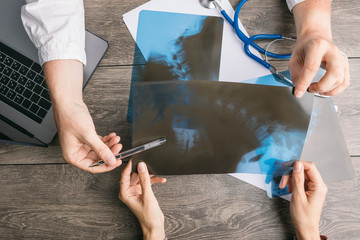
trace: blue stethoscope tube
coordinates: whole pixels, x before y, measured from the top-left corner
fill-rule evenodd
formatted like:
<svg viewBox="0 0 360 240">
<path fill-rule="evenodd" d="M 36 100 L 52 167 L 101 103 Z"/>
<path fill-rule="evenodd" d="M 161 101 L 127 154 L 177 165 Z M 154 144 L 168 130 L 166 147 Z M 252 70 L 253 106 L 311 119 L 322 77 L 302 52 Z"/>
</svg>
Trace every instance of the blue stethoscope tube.
<svg viewBox="0 0 360 240">
<path fill-rule="evenodd" d="M 281 34 L 260 34 L 254 35 L 249 38 L 240 30 L 238 21 L 233 21 L 225 11 L 220 7 L 216 1 L 214 1 L 215 5 L 220 11 L 223 16 L 234 28 L 237 35 L 244 43 L 244 49 L 248 56 L 250 57 L 265 67 L 270 70 L 274 68 L 271 64 L 256 56 L 251 52 L 249 47 L 251 46 L 261 53 L 265 55 L 273 58 L 284 59 L 289 59 L 291 56 L 291 54 L 277 54 L 270 52 L 266 51 L 255 43 L 253 42 L 258 39 L 285 39 Z M 242 0 L 238 5 L 235 10 L 234 19 L 238 19 L 240 10 L 244 4 L 248 0 Z"/>
</svg>

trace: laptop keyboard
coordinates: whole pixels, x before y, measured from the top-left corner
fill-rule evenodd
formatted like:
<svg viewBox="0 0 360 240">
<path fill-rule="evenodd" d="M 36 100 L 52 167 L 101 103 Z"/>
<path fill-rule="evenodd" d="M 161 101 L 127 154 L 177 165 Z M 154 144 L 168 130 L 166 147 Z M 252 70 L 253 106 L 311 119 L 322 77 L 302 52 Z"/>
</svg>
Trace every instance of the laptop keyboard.
<svg viewBox="0 0 360 240">
<path fill-rule="evenodd" d="M 41 123 L 51 106 L 50 96 L 44 78 L 42 68 L 39 64 L 31 60 L 0 42 L 0 100 L 11 106 L 38 123 Z"/>
</svg>

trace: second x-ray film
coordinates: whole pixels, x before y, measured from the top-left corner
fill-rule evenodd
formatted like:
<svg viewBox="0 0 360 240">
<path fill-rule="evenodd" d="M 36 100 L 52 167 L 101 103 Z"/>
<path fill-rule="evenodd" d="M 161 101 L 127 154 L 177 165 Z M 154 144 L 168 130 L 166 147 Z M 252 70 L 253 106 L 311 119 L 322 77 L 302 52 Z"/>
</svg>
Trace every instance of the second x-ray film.
<svg viewBox="0 0 360 240">
<path fill-rule="evenodd" d="M 279 181 L 279 177 L 287 170 L 281 166 L 281 162 L 300 158 L 308 127 L 313 103 L 313 96 L 309 94 L 300 99 L 293 97 L 291 88 L 238 83 L 191 81 L 175 81 L 163 83 L 137 83 L 133 85 L 134 96 L 133 129 L 133 146 L 138 145 L 160 137 L 166 137 L 167 143 L 159 148 L 139 154 L 134 160 L 144 160 L 153 174 L 188 174 L 233 173 L 240 172 L 249 173 L 260 173 L 268 175 L 271 181 Z"/>
</svg>

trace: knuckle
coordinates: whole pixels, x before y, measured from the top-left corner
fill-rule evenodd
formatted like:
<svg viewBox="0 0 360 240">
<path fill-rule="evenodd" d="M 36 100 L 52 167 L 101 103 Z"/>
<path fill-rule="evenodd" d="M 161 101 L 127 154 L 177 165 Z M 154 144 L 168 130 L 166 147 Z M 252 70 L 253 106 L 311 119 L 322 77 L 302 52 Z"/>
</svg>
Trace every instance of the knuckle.
<svg viewBox="0 0 360 240">
<path fill-rule="evenodd" d="M 309 41 L 309 45 L 315 49 L 321 49 L 327 46 L 328 44 L 329 43 L 325 40 L 321 39 L 312 39 Z"/>
<path fill-rule="evenodd" d="M 318 71 L 319 67 L 320 66 L 316 66 L 318 65 L 314 63 L 316 62 L 312 62 L 312 61 L 310 62 L 304 67 L 306 71 L 313 73 L 316 73 Z"/>
<path fill-rule="evenodd" d="M 323 92 L 327 91 L 327 90 L 324 85 L 320 84 L 317 84 L 316 87 L 317 92 Z"/>
<path fill-rule="evenodd" d="M 326 186 L 324 183 L 324 194 L 327 194 L 328 190 L 327 184 Z"/>
<path fill-rule="evenodd" d="M 63 153 L 63 158 L 65 162 L 70 163 L 72 162 L 72 155 L 69 153 Z"/>
<path fill-rule="evenodd" d="M 142 180 L 143 184 L 147 186 L 151 184 L 150 181 L 150 179 L 144 177 L 143 179 L 142 177 Z"/>
<path fill-rule="evenodd" d="M 299 185 L 303 183 L 303 181 L 302 176 L 301 178 L 298 174 L 298 176 L 294 177 L 294 181 L 296 185 Z"/>
<path fill-rule="evenodd" d="M 309 162 L 310 168 L 315 168 L 316 166 L 317 165 L 313 162 Z"/>
<path fill-rule="evenodd" d="M 335 67 L 337 68 L 333 68 L 332 71 L 333 76 L 334 76 L 339 80 L 343 79 L 344 75 L 344 69 L 340 67 Z"/>
<path fill-rule="evenodd" d="M 334 96 L 341 92 L 343 90 L 336 89 L 325 93 L 322 93 L 322 95 L 329 96 Z"/>
<path fill-rule="evenodd" d="M 291 73 L 291 69 L 295 66 L 296 66 L 295 60 L 296 61 L 294 58 L 295 57 L 291 57 L 288 64 L 288 67 L 290 70 Z"/>
<path fill-rule="evenodd" d="M 98 153 L 96 154 L 100 156 L 106 153 L 106 149 L 107 150 L 105 146 L 98 146 L 95 150 L 96 153 Z"/>
<path fill-rule="evenodd" d="M 344 81 L 342 78 L 340 79 L 338 79 L 335 83 L 336 86 L 340 86 Z"/>
<path fill-rule="evenodd" d="M 319 189 L 319 193 L 323 195 L 326 195 L 328 191 L 328 189 L 326 185 L 324 183 Z"/>
<path fill-rule="evenodd" d="M 304 161 L 300 160 L 296 161 L 297 162 L 303 164 L 304 164 Z"/>
<path fill-rule="evenodd" d="M 119 195 L 118 193 L 119 200 L 120 200 L 125 203 L 126 201 L 125 193 L 124 192 L 120 190 Z"/>
</svg>

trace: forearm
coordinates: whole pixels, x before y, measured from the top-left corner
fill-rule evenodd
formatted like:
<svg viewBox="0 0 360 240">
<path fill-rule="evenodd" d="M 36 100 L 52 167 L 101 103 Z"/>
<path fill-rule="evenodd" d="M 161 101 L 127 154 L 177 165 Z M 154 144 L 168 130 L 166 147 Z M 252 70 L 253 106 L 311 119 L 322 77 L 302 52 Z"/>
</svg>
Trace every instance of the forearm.
<svg viewBox="0 0 360 240">
<path fill-rule="evenodd" d="M 59 109 L 65 108 L 71 104 L 75 103 L 82 103 L 83 70 L 83 64 L 76 60 L 54 60 L 52 61 L 46 62 L 43 66 L 47 85 L 49 89 L 54 110 L 55 114 Z"/>
<path fill-rule="evenodd" d="M 293 13 L 295 21 L 297 34 L 297 38 L 300 39 L 305 38 L 310 35 L 321 35 L 321 38 L 325 38 L 330 41 L 332 40 L 331 25 L 331 0 L 307 0 L 303 2 L 296 5 L 293 9 Z"/>
</svg>

